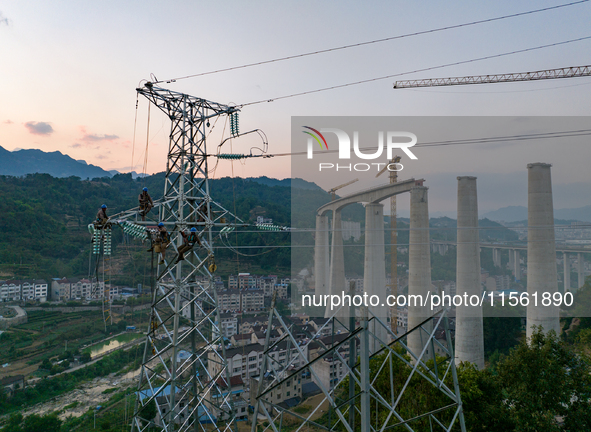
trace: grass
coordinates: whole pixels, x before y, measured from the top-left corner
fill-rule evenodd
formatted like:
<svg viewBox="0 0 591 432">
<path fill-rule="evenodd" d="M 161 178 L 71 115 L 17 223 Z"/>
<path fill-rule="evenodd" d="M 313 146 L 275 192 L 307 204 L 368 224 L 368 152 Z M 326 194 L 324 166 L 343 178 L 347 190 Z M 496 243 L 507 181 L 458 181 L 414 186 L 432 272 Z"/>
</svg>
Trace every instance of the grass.
<svg viewBox="0 0 591 432">
<path fill-rule="evenodd" d="M 293 411 L 299 414 L 304 414 L 309 412 L 312 407 L 308 405 L 302 405 L 298 406 L 297 405 L 294 409 L 293 407 Z"/>
<path fill-rule="evenodd" d="M 71 409 L 76 407 L 80 404 L 78 403 L 80 402 L 76 401 L 63 407 L 63 410 Z"/>
<path fill-rule="evenodd" d="M 119 332 L 119 329 L 109 329 L 106 334 L 101 311 L 64 313 L 43 311 L 30 311 L 27 323 L 10 328 L 2 337 L 2 349 L 0 349 L 0 363 L 8 362 L 13 363 L 21 362 L 29 366 L 40 363 L 45 359 L 51 359 L 63 354 L 67 344 L 67 348 L 70 352 L 74 352 L 91 343 L 102 340 L 112 332 Z M 142 326 L 149 321 L 149 311 L 145 313 L 128 313 L 117 318 L 124 320 L 130 325 Z"/>
<path fill-rule="evenodd" d="M 120 344 L 124 344 L 132 341 L 139 338 L 143 337 L 143 335 L 138 333 L 125 333 L 113 338 L 112 338 L 103 342 L 84 349 L 83 352 L 88 352 L 94 355 L 101 352 L 106 348 L 108 349 L 115 348 L 116 344 L 113 342 L 117 342 Z M 112 345 L 112 347 L 109 346 Z"/>
</svg>

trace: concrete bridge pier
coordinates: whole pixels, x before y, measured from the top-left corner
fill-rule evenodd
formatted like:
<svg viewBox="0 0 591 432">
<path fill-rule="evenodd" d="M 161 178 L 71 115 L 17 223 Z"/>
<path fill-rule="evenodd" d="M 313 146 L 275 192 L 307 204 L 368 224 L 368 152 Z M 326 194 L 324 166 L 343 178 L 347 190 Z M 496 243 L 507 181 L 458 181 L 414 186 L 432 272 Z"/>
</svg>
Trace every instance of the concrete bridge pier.
<svg viewBox="0 0 591 432">
<path fill-rule="evenodd" d="M 373 315 L 379 318 L 387 326 L 388 310 L 386 306 L 386 280 L 385 259 L 384 228 L 383 205 L 378 203 L 369 203 L 365 206 L 366 214 L 364 276 L 364 289 L 370 299 L 374 296 L 379 297 L 379 304 L 375 305 L 370 305 L 369 308 Z M 371 332 L 380 340 L 387 344 L 390 342 L 386 329 L 374 320 L 373 320 L 369 322 Z M 369 348 L 371 353 L 375 352 L 382 348 L 378 340 L 371 338 Z"/>
<path fill-rule="evenodd" d="M 513 251 L 514 265 L 514 271 L 515 281 L 518 282 L 521 280 L 521 273 L 520 256 L 520 252 L 519 250 L 515 250 Z"/>
<path fill-rule="evenodd" d="M 409 248 L 409 283 L 408 294 L 425 297 L 431 288 L 431 269 L 429 235 L 428 187 L 416 186 L 411 189 Z M 431 315 L 428 307 L 409 304 L 408 309 L 408 330 L 414 328 Z M 414 331 L 408 337 L 407 341 L 409 349 L 418 356 L 423 349 L 428 337 L 427 333 L 423 331 Z M 433 323 L 429 323 L 424 326 L 427 331 L 431 331 Z"/>
<path fill-rule="evenodd" d="M 539 299 L 544 293 L 554 294 L 557 290 L 556 247 L 555 243 L 553 202 L 550 164 L 540 163 L 527 164 L 528 172 L 528 241 L 527 288 L 530 300 L 536 292 Z M 547 306 L 534 306 L 534 302 L 530 301 L 527 307 L 527 337 L 530 338 L 532 334 L 532 326 L 542 326 L 544 333 L 554 329 L 556 334 L 560 334 L 559 315 L 559 308 L 553 305 Z"/>
<path fill-rule="evenodd" d="M 578 253 L 577 259 L 578 259 L 577 269 L 578 271 L 578 289 L 579 289 L 583 286 L 585 281 L 584 274 L 584 258 L 582 253 Z"/>
<path fill-rule="evenodd" d="M 500 249 L 496 248 L 493 248 L 492 252 L 493 258 L 493 265 L 496 267 L 500 268 L 501 266 L 501 258 Z"/>
<path fill-rule="evenodd" d="M 465 294 L 469 297 L 475 295 L 480 298 L 482 292 L 480 277 L 480 266 L 477 193 L 476 177 L 458 177 L 457 220 L 457 250 L 456 293 L 461 296 Z M 474 364 L 479 369 L 484 369 L 484 352 L 482 310 L 481 306 L 471 306 L 461 305 L 456 308 L 456 325 L 455 354 L 456 362 L 466 361 Z"/>
<path fill-rule="evenodd" d="M 328 217 L 325 215 L 317 215 L 316 218 L 315 245 L 315 259 L 314 263 L 315 281 L 315 295 L 324 295 L 329 293 L 329 280 L 330 276 L 329 255 L 329 230 Z"/>
<path fill-rule="evenodd" d="M 514 274 L 515 268 L 514 251 L 513 249 L 509 249 L 508 252 L 508 267 L 510 271 Z"/>
<path fill-rule="evenodd" d="M 563 252 L 563 263 L 564 277 L 563 275 L 564 283 L 564 291 L 565 293 L 569 290 L 571 289 L 570 268 L 570 258 L 567 252 Z"/>
<path fill-rule="evenodd" d="M 332 295 L 341 295 L 343 291 L 348 291 L 346 288 L 344 261 L 344 256 L 342 232 L 341 210 L 340 208 L 333 211 L 332 237 L 330 274 L 329 279 L 329 293 Z M 329 317 L 333 313 L 330 303 L 326 305 L 325 312 L 325 317 Z M 346 316 L 348 312 L 343 310 L 343 316 Z"/>
</svg>

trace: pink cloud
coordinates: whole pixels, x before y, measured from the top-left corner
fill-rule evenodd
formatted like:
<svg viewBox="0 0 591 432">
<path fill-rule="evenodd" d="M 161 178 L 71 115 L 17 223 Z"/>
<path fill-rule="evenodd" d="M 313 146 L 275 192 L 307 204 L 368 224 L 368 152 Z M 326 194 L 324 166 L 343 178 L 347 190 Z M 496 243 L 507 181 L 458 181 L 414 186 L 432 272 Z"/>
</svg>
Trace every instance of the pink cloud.
<svg viewBox="0 0 591 432">
<path fill-rule="evenodd" d="M 85 126 L 78 126 L 81 133 L 81 137 L 79 138 L 79 142 L 77 142 L 70 147 L 76 148 L 85 147 L 91 149 L 101 149 L 101 145 L 105 142 L 112 143 L 119 139 L 119 136 L 112 134 L 98 134 L 88 133 Z"/>
<path fill-rule="evenodd" d="M 119 138 L 117 135 L 109 135 L 105 134 L 101 136 L 102 135 L 92 134 L 85 134 L 81 139 L 86 142 L 108 141 L 113 141 Z"/>
<path fill-rule="evenodd" d="M 31 121 L 24 124 L 27 129 L 28 129 L 31 134 L 46 136 L 51 135 L 54 131 L 52 127 L 49 123 L 45 122 L 35 122 Z"/>
</svg>

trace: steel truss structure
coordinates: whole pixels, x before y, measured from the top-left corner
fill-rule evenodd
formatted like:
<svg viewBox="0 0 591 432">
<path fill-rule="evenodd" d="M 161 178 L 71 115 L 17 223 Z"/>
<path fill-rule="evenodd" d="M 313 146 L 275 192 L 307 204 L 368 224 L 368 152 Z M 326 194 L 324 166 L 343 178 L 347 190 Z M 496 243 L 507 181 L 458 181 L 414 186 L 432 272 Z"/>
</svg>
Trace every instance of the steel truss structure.
<svg viewBox="0 0 591 432">
<path fill-rule="evenodd" d="M 132 423 L 132 431 L 160 430 L 165 431 L 234 431 L 235 417 L 231 395 L 219 385 L 229 378 L 212 274 L 215 270 L 213 242 L 222 229 L 244 225 L 241 221 L 211 198 L 209 189 L 206 138 L 211 118 L 238 112 L 237 108 L 157 87 L 148 82 L 136 91 L 166 114 L 171 120 L 169 147 L 163 199 L 156 200 L 152 214 L 158 213 L 158 220 L 138 220 L 139 209 L 135 208 L 111 217 L 128 232 L 145 239 L 157 222 L 163 222 L 172 238 L 163 264 L 158 264 L 155 282 L 152 287 L 151 323 L 147 333 L 136 402 Z M 178 260 L 182 237 L 180 232 L 196 227 L 202 243 L 185 252 L 185 260 Z M 209 374 L 208 362 L 218 362 L 216 375 Z"/>
<path fill-rule="evenodd" d="M 387 324 L 371 314 L 368 308 L 359 308 L 359 326 L 354 318 L 349 318 L 349 323 L 342 323 L 338 318 L 340 308 L 336 310 L 317 333 L 328 327 L 332 333 L 332 343 L 327 344 L 310 334 L 308 341 L 297 340 L 275 308 L 274 298 L 268 320 L 270 326 L 273 319 L 278 323 L 276 329 L 283 337 L 270 344 L 271 328 L 267 330 L 261 373 L 258 380 L 255 414 L 252 425 L 252 432 L 270 431 L 279 432 L 286 425 L 290 431 L 345 431 L 349 432 L 400 431 L 451 431 L 454 426 L 466 432 L 447 315 L 448 309 L 441 310 L 402 336 L 396 337 Z M 280 392 L 300 381 L 302 374 L 309 375 L 320 388 L 322 400 L 311 408 L 311 412 L 305 414 L 273 402 L 273 392 Z M 420 333 L 424 345 L 420 353 L 413 353 L 406 344 L 406 337 L 415 332 Z M 381 325 L 394 342 L 379 340 L 370 328 Z M 316 344 L 321 344 L 320 354 L 308 362 L 305 355 Z M 273 355 L 279 344 L 287 345 L 285 361 Z M 376 339 L 383 348 L 371 354 L 369 348 Z M 337 328 L 348 330 L 346 336 L 335 339 Z M 416 387 L 421 386 L 422 400 L 417 401 Z M 425 397 L 425 387 L 430 387 L 430 397 Z M 445 343 L 435 336 L 445 334 Z"/>
<path fill-rule="evenodd" d="M 591 76 L 591 64 L 586 66 L 570 67 L 544 70 L 532 72 L 511 73 L 491 75 L 469 76 L 462 77 L 440 78 L 414 80 L 398 81 L 394 83 L 394 89 L 443 86 L 495 83 L 507 82 L 530 81 L 569 78 Z"/>
</svg>

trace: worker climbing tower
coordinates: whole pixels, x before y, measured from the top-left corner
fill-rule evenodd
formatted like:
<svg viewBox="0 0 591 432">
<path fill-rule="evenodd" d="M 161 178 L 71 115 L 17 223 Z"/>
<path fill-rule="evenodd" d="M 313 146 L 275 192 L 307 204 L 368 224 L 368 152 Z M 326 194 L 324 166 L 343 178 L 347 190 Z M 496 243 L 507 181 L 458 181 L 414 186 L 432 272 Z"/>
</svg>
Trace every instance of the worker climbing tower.
<svg viewBox="0 0 591 432">
<path fill-rule="evenodd" d="M 218 385 L 229 379 L 212 275 L 216 268 L 212 243 L 220 231 L 241 222 L 211 198 L 209 189 L 206 138 L 211 120 L 218 116 L 229 115 L 237 131 L 237 108 L 160 88 L 149 82 L 136 90 L 167 115 L 171 121 L 170 137 L 163 198 L 154 202 L 159 219 L 167 229 L 171 240 L 163 264 L 158 264 L 152 289 L 151 324 L 147 335 L 132 426 L 132 431 L 160 430 L 165 431 L 200 431 L 207 423 L 207 430 L 216 431 L 233 430 L 235 424 L 231 396 Z M 137 208 L 114 216 L 127 233 L 143 239 L 154 234 L 154 221 L 139 221 Z M 183 240 L 181 234 L 195 227 L 202 243 L 184 254 L 185 260 L 178 260 L 178 249 Z"/>
</svg>

